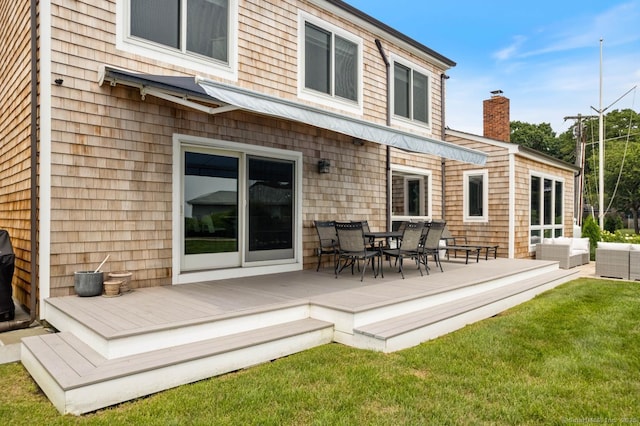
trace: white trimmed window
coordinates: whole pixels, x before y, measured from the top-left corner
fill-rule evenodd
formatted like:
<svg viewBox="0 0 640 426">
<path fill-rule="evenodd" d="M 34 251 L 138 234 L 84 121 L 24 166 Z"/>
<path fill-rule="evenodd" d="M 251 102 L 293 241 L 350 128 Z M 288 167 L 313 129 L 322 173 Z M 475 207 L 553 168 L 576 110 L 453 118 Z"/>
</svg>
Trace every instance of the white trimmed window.
<svg viewBox="0 0 640 426">
<path fill-rule="evenodd" d="M 431 73 L 426 70 L 399 58 L 393 58 L 393 114 L 394 120 L 422 127 L 431 127 Z"/>
<path fill-rule="evenodd" d="M 117 18 L 117 48 L 201 71 L 221 75 L 222 77 L 236 79 L 237 23 L 237 0 L 119 0 Z"/>
<path fill-rule="evenodd" d="M 342 109 L 346 109 L 357 112 L 361 112 L 362 87 L 362 40 L 338 27 L 334 26 L 315 17 L 302 13 L 300 17 L 299 26 L 299 97 Z"/>
<path fill-rule="evenodd" d="M 432 191 L 431 184 L 432 180 L 430 171 L 402 166 L 396 165 L 392 165 L 391 180 L 392 184 L 391 193 L 391 207 L 392 221 L 419 220 L 426 220 L 432 216 L 431 205 L 431 197 Z"/>
<path fill-rule="evenodd" d="M 464 211 L 463 222 L 488 222 L 488 170 L 475 170 L 473 171 L 467 171 L 463 173 L 463 193 Z"/>
<path fill-rule="evenodd" d="M 558 177 L 532 173 L 530 177 L 530 244 L 534 245 L 542 241 L 543 238 L 561 237 L 564 232 L 563 214 L 564 216 L 564 181 Z"/>
</svg>

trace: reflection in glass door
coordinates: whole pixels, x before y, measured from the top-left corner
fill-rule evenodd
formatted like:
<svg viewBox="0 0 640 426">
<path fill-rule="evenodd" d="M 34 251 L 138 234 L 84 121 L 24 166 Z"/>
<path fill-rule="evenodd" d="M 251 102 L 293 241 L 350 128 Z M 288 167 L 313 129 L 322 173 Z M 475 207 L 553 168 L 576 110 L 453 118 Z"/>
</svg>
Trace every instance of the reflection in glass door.
<svg viewBox="0 0 640 426">
<path fill-rule="evenodd" d="M 293 259 L 294 252 L 294 162 L 275 159 L 249 156 L 247 160 L 248 176 L 247 184 L 248 204 L 248 211 L 246 261 L 255 261 L 284 259 Z"/>
<path fill-rule="evenodd" d="M 223 155 L 211 153 L 184 151 L 184 186 L 183 191 L 184 243 L 182 261 L 182 270 L 211 269 L 236 266 L 240 265 L 238 224 L 239 186 L 239 157 L 227 153 Z"/>
</svg>

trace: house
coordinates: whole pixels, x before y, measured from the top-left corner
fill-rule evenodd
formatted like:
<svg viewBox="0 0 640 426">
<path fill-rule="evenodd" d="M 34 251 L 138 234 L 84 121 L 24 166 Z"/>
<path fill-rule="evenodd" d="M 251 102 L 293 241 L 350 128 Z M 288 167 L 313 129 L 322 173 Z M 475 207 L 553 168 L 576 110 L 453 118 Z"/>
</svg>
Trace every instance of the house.
<svg viewBox="0 0 640 426">
<path fill-rule="evenodd" d="M 9 231 L 16 251 L 15 297 L 27 307 L 36 287 L 39 316 L 46 319 L 42 301 L 47 298 L 74 294 L 73 271 L 94 269 L 109 254 L 108 269 L 134 271 L 134 287 L 158 286 L 311 268 L 315 261 L 316 237 L 312 220 L 367 218 L 373 228 L 383 229 L 394 219 L 439 217 L 442 203 L 440 159 L 483 165 L 484 153 L 442 141 L 444 73 L 456 63 L 339 0 L 241 2 L 234 0 L 208 2 L 168 1 L 161 17 L 148 11 L 158 3 L 140 0 L 116 0 L 101 2 L 38 1 L 36 21 L 29 4 L 11 3 L 4 8 L 2 27 L 10 41 L 2 46 L 11 66 L 2 68 L 2 191 L 3 226 Z M 225 218 L 225 238 L 232 238 L 235 244 L 209 247 L 209 252 L 189 252 L 188 233 L 193 227 L 194 200 L 211 200 L 210 194 L 236 192 L 235 205 L 209 205 L 211 213 L 224 209 L 236 217 Z M 251 186 L 283 189 L 260 192 L 254 200 Z M 269 233 L 255 227 L 267 221 L 273 224 Z M 328 173 L 319 173 L 318 162 L 329 164 Z M 199 227 L 215 236 L 217 225 Z M 263 202 L 270 194 L 278 198 L 277 202 Z M 278 192 L 286 189 L 287 205 Z"/>
<path fill-rule="evenodd" d="M 16 254 L 15 297 L 46 320 L 43 299 L 74 294 L 73 272 L 93 269 L 109 254 L 109 269 L 134 271 L 134 287 L 159 286 L 298 270 L 314 267 L 316 238 L 312 220 L 366 218 L 374 229 L 390 228 L 393 222 L 410 219 L 446 219 L 454 233 L 465 233 L 469 239 L 500 244 L 500 257 L 531 257 L 533 241 L 542 233 L 570 233 L 574 169 L 533 152 L 486 135 L 479 137 L 445 129 L 443 119 L 446 72 L 455 62 L 339 0 L 241 2 L 234 0 L 207 2 L 167 1 L 161 17 L 147 11 L 158 3 L 141 0 L 115 0 L 100 2 L 54 0 L 27 4 L 9 2 L 1 19 L 6 40 L 2 54 L 11 65 L 1 69 L 1 211 L 4 228 L 10 233 Z M 547 184 L 551 184 L 563 215 L 548 215 Z M 192 249 L 192 238 L 232 241 Z M 530 211 L 540 213 L 546 222 L 534 226 Z M 535 182 L 540 200 L 533 202 L 529 193 Z M 269 233 L 260 228 L 269 223 Z"/>
<path fill-rule="evenodd" d="M 0 71 L 0 214 L 16 251 L 15 297 L 41 319 L 49 321 L 61 332 L 22 341 L 22 362 L 61 412 L 81 413 L 333 341 L 386 351 L 397 350 L 499 312 L 573 277 L 548 261 L 540 267 L 501 258 L 502 289 L 492 285 L 495 272 L 486 262 L 475 270 L 434 278 L 437 290 L 422 285 L 362 287 L 342 285 L 330 302 L 291 301 L 291 286 L 306 284 L 303 269 L 315 269 L 317 240 L 313 220 L 367 219 L 372 229 L 390 229 L 396 221 L 446 219 L 454 232 L 465 232 L 469 238 L 500 243 L 499 257 L 531 257 L 530 238 L 543 232 L 569 232 L 570 207 L 549 203 L 551 193 L 572 205 L 571 168 L 488 135 L 481 137 L 444 129 L 445 74 L 455 62 L 339 0 L 162 0 L 34 0 L 30 2 L 4 2 L 0 18 L 4 66 Z M 132 288 L 150 287 L 121 299 L 73 297 L 75 271 L 92 271 L 109 256 L 105 271 L 133 271 Z M 454 294 L 434 313 L 430 299 L 447 286 Z M 549 229 L 546 222 L 551 204 L 564 220 Z M 217 305 L 198 298 L 218 291 L 229 297 Z M 379 321 L 394 321 L 394 331 L 379 338 Z M 538 203 L 529 195 L 529 184 L 538 176 L 540 180 Z M 534 227 L 530 205 L 544 217 L 544 226 Z M 325 289 L 326 278 L 314 273 L 315 288 Z M 227 278 L 243 278 L 229 285 L 213 283 Z M 128 305 L 126 314 L 115 307 L 120 299 Z M 400 327 L 395 319 L 406 314 L 408 323 Z M 296 276 L 283 287 L 279 278 Z M 280 301 L 264 308 L 264 299 Z M 530 279 L 534 267 L 542 278 Z M 267 295 L 266 285 L 279 294 Z M 212 361 L 220 355 L 226 364 Z"/>
<path fill-rule="evenodd" d="M 580 168 L 534 150 L 510 142 L 510 100 L 497 91 L 483 102 L 483 136 L 475 135 L 446 128 L 445 140 L 452 143 L 485 152 L 488 158 L 485 166 L 480 167 L 447 160 L 443 161 L 445 185 L 447 189 L 444 217 L 452 234 L 466 237 L 469 242 L 480 242 L 499 246 L 504 249 L 503 256 L 510 258 L 535 258 L 535 245 L 543 238 L 573 235 L 575 182 Z"/>
</svg>

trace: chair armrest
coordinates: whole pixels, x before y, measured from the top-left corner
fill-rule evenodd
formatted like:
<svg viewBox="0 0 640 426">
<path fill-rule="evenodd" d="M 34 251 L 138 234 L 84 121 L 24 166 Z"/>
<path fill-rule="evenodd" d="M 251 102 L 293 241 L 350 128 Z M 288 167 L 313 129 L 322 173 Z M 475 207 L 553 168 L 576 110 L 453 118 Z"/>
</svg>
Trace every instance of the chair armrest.
<svg viewBox="0 0 640 426">
<path fill-rule="evenodd" d="M 559 268 L 568 269 L 570 266 L 571 245 L 565 244 L 552 244 L 540 243 L 536 245 L 536 259 L 542 260 L 559 261 Z"/>
</svg>

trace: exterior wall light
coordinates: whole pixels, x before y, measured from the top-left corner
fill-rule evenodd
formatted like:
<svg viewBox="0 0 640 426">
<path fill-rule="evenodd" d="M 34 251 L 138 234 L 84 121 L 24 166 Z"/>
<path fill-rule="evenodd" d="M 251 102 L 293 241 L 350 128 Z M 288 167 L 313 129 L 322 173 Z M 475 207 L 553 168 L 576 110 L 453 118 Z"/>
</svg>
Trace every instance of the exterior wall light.
<svg viewBox="0 0 640 426">
<path fill-rule="evenodd" d="M 322 159 L 318 161 L 318 173 L 324 174 L 325 173 L 330 173 L 330 161 L 327 159 Z"/>
</svg>

